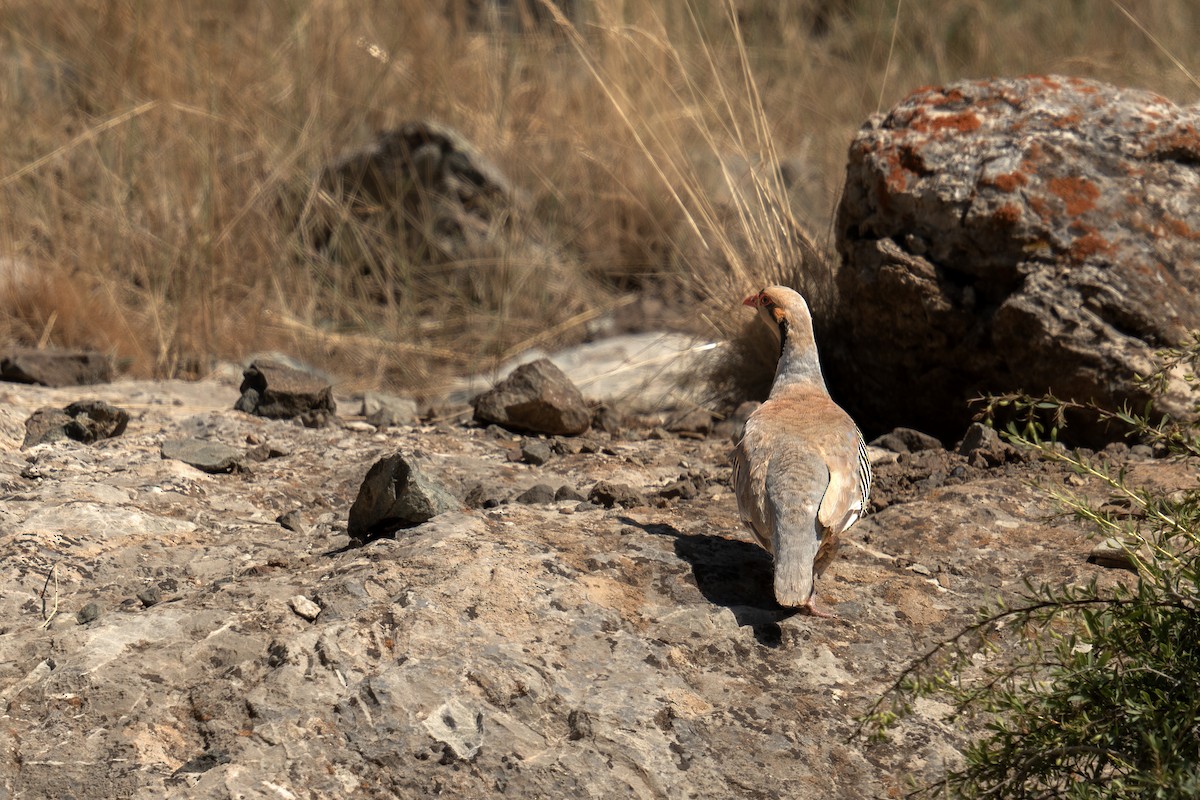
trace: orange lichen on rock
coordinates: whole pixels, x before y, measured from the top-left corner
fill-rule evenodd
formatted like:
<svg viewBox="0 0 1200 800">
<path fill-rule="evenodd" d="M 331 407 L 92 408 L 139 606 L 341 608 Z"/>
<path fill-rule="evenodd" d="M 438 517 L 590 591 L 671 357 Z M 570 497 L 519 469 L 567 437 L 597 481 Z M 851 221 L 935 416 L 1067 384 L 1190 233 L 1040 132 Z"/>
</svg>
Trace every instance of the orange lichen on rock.
<svg viewBox="0 0 1200 800">
<path fill-rule="evenodd" d="M 1070 215 L 1077 216 L 1095 208 L 1100 192 L 1094 183 L 1083 178 L 1075 177 L 1057 177 L 1049 180 L 1048 185 L 1050 192 L 1062 199 L 1065 205 L 1066 212 Z"/>
<path fill-rule="evenodd" d="M 1164 226 L 1175 236 L 1194 241 L 1200 240 L 1200 233 L 1191 227 L 1181 219 L 1175 218 L 1165 218 L 1163 221 Z"/>
<path fill-rule="evenodd" d="M 1010 203 L 998 207 L 993 213 L 993 217 L 1000 223 L 1010 226 L 1014 226 L 1020 221 L 1022 214 L 1021 209 Z"/>
<path fill-rule="evenodd" d="M 972 112 L 965 112 L 961 113 L 940 115 L 929 121 L 928 130 L 939 132 L 947 130 L 960 133 L 964 133 L 978 130 L 982 125 L 978 115 Z"/>
<path fill-rule="evenodd" d="M 1147 149 L 1151 155 L 1170 155 L 1176 158 L 1183 154 L 1200 159 L 1200 137 L 1194 125 L 1187 124 L 1176 128 L 1169 133 L 1154 137 L 1147 145 Z"/>
<path fill-rule="evenodd" d="M 1020 172 L 1013 172 L 998 175 L 984 179 L 981 183 L 994 187 L 1002 192 L 1011 193 L 1022 187 L 1028 185 L 1029 180 L 1027 176 Z"/>
<path fill-rule="evenodd" d="M 1098 234 L 1094 229 L 1073 240 L 1070 248 L 1069 257 L 1072 261 L 1078 263 L 1098 254 L 1111 254 L 1114 249 L 1112 244 Z"/>
<path fill-rule="evenodd" d="M 1054 216 L 1052 210 L 1042 197 L 1035 195 L 1027 197 L 1027 206 L 1042 219 L 1045 220 L 1052 218 Z"/>
</svg>

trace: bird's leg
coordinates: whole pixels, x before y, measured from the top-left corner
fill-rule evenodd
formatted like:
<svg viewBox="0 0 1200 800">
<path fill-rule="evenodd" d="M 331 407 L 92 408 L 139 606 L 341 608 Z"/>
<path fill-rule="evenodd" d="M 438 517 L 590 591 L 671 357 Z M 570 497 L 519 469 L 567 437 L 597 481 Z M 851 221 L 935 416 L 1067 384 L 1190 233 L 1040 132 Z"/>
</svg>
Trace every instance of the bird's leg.
<svg viewBox="0 0 1200 800">
<path fill-rule="evenodd" d="M 827 619 L 836 619 L 837 615 L 830 611 L 826 611 L 823 607 L 819 606 L 818 607 L 816 593 L 814 592 L 806 603 L 801 607 L 807 614 L 815 617 Z"/>
</svg>

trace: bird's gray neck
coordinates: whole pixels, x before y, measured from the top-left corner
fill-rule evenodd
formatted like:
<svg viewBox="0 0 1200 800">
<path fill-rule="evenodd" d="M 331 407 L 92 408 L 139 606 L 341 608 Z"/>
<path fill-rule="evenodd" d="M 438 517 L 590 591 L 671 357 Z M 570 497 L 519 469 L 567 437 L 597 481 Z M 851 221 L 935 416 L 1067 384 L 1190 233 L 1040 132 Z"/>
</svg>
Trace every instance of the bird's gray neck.
<svg viewBox="0 0 1200 800">
<path fill-rule="evenodd" d="M 780 326 L 781 344 L 781 353 L 772 389 L 772 394 L 782 388 L 799 385 L 816 387 L 827 393 L 821 370 L 811 322 L 805 320 L 796 324 Z"/>
</svg>

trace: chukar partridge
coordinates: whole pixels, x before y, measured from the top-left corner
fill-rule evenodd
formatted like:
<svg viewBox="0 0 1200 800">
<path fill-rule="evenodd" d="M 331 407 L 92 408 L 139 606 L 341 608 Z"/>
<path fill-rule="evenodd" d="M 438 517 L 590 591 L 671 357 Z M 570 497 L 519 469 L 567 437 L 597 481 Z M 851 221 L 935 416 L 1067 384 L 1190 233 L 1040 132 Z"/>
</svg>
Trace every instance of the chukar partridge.
<svg viewBox="0 0 1200 800">
<path fill-rule="evenodd" d="M 769 399 L 748 418 L 743 437 L 733 453 L 733 481 L 741 517 L 760 545 L 774 556 L 774 595 L 782 606 L 806 608 L 810 613 L 827 616 L 815 606 L 815 580 L 829 564 L 837 548 L 837 537 L 851 527 L 867 509 L 872 473 L 861 434 L 850 416 L 830 399 L 821 372 L 809 308 L 801 295 L 787 287 L 773 286 L 745 299 L 744 304 L 755 308 L 779 337 L 781 352 Z"/>
</svg>

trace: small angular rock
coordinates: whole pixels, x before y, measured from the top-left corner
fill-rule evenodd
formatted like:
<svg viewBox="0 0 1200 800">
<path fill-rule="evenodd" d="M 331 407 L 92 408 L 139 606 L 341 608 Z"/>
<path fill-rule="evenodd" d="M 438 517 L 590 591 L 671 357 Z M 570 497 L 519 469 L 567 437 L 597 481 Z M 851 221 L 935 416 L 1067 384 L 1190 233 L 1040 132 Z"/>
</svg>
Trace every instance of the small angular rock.
<svg viewBox="0 0 1200 800">
<path fill-rule="evenodd" d="M 609 508 L 616 506 L 630 508 L 645 504 L 640 493 L 630 486 L 606 481 L 601 481 L 596 484 L 589 493 L 588 498 L 590 502 Z"/>
<path fill-rule="evenodd" d="M 515 499 L 518 503 L 534 505 L 548 504 L 555 501 L 555 491 L 549 486 L 545 484 L 537 484 L 518 495 Z"/>
<path fill-rule="evenodd" d="M 568 501 L 573 501 L 577 502 L 586 500 L 587 499 L 573 487 L 569 485 L 564 484 L 557 489 L 554 496 L 555 502 Z"/>
<path fill-rule="evenodd" d="M 286 419 L 299 418 L 308 427 L 323 427 L 336 412 L 336 404 L 328 381 L 311 373 L 272 360 L 260 359 L 251 364 L 243 373 L 244 378 L 240 387 L 242 394 L 233 407 L 237 410 L 273 419 Z"/>
<path fill-rule="evenodd" d="M 20 449 L 24 450 L 39 444 L 67 439 L 67 427 L 71 422 L 71 418 L 62 410 L 49 407 L 43 407 L 34 412 L 25 422 L 26 434 Z"/>
<path fill-rule="evenodd" d="M 464 500 L 465 505 L 471 508 L 493 508 L 499 506 L 504 502 L 502 497 L 498 490 L 493 487 L 480 483 L 472 487 L 467 493 Z"/>
<path fill-rule="evenodd" d="M 81 625 L 87 624 L 99 618 L 101 614 L 101 608 L 96 602 L 89 602 L 76 613 L 77 622 Z"/>
<path fill-rule="evenodd" d="M 312 621 L 316 620 L 322 610 L 321 606 L 306 597 L 302 595 L 296 595 L 289 600 L 289 605 L 297 615 L 307 620 Z"/>
<path fill-rule="evenodd" d="M 898 427 L 891 432 L 881 436 L 871 442 L 871 446 L 882 448 L 895 453 L 905 453 L 918 452 L 926 450 L 943 450 L 943 444 L 937 438 L 910 428 Z"/>
<path fill-rule="evenodd" d="M 978 423 L 971 423 L 957 450 L 959 454 L 965 456 L 973 466 L 986 467 L 999 465 L 1017 455 L 1016 449 L 1001 440 L 998 433 L 991 427 Z"/>
<path fill-rule="evenodd" d="M 535 466 L 543 465 L 551 459 L 552 455 L 551 448 L 546 442 L 538 440 L 533 440 L 524 444 L 521 449 L 522 461 Z"/>
<path fill-rule="evenodd" d="M 73 419 L 67 427 L 67 434 L 70 438 L 89 444 L 101 439 L 119 436 L 125 431 L 130 417 L 129 412 L 98 400 L 73 402 L 65 408 L 65 413 Z"/>
<path fill-rule="evenodd" d="M 161 591 L 156 587 L 151 586 L 137 593 L 136 597 L 144 607 L 148 608 L 161 602 Z"/>
<path fill-rule="evenodd" d="M 377 462 L 367 473 L 349 513 L 348 532 L 352 540 L 363 542 L 405 528 L 421 524 L 440 514 L 461 508 L 462 504 L 439 482 L 422 471 L 415 460 L 403 453 L 396 453 Z"/>
<path fill-rule="evenodd" d="M 364 416 L 367 422 L 377 427 L 388 427 L 404 425 L 414 425 L 419 421 L 417 405 L 414 400 L 383 393 L 368 392 L 364 394 L 360 413 Z"/>
<path fill-rule="evenodd" d="M 285 529 L 300 533 L 307 533 L 307 527 L 304 523 L 299 510 L 293 509 L 277 517 L 277 523 Z"/>
<path fill-rule="evenodd" d="M 575 741 L 592 737 L 593 733 L 593 728 L 590 715 L 585 711 L 578 709 L 574 709 L 568 713 L 568 719 L 569 739 Z"/>
<path fill-rule="evenodd" d="M 668 485 L 658 492 L 660 496 L 667 499 L 691 499 L 697 496 L 697 490 L 695 485 L 689 480 L 680 479 Z"/>
<path fill-rule="evenodd" d="M 479 424 L 495 423 L 511 430 L 525 431 L 555 435 L 578 435 L 588 430 L 591 420 L 590 412 L 579 391 L 560 369 L 547 359 L 540 359 L 519 367 L 491 390 L 476 397 L 473 402 L 475 419 Z"/>
</svg>

